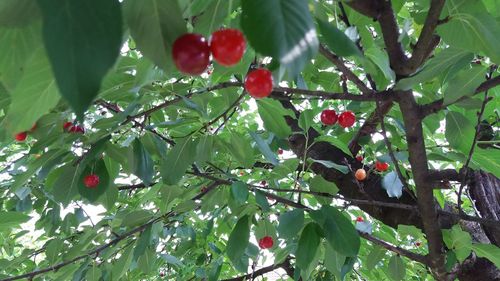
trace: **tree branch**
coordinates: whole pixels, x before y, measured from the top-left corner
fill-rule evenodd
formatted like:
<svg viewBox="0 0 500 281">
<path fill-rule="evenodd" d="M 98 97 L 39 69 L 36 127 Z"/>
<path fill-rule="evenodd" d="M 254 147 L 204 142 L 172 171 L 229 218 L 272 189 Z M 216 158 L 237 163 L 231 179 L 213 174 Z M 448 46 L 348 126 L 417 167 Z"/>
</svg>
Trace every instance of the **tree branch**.
<svg viewBox="0 0 500 281">
<path fill-rule="evenodd" d="M 266 267 L 261 268 L 252 273 L 249 273 L 245 275 L 227 279 L 223 279 L 222 281 L 237 281 L 252 280 L 257 277 L 273 271 L 279 268 L 287 269 L 292 268 L 290 262 L 291 258 L 289 255 L 284 261 L 278 264 L 274 264 Z"/>
<path fill-rule="evenodd" d="M 421 263 L 429 267 L 429 263 L 426 256 L 420 255 L 399 247 L 395 246 L 375 237 L 366 233 L 360 232 L 358 232 L 360 236 L 373 243 L 381 246 L 393 252 L 410 259 Z"/>
<path fill-rule="evenodd" d="M 440 14 L 442 10 L 446 0 L 431 0 L 431 5 L 417 43 L 416 44 L 411 57 L 406 64 L 406 68 L 403 74 L 407 76 L 415 72 L 417 68 L 421 66 L 422 64 L 427 58 L 439 41 L 439 37 L 433 34 L 438 24 Z"/>
</svg>

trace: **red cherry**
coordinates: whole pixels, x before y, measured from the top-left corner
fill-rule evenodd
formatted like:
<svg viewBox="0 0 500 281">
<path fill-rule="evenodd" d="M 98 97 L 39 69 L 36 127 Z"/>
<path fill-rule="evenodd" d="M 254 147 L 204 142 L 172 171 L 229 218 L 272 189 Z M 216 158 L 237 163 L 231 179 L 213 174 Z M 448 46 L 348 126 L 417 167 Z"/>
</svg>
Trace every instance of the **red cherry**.
<svg viewBox="0 0 500 281">
<path fill-rule="evenodd" d="M 365 220 L 360 216 L 359 215 L 356 219 L 356 222 L 362 222 Z"/>
<path fill-rule="evenodd" d="M 172 54 L 174 62 L 179 71 L 191 75 L 199 75 L 204 72 L 209 64 L 210 49 L 206 39 L 202 35 L 190 33 L 187 33 L 176 39 L 172 48 Z"/>
<path fill-rule="evenodd" d="M 339 124 L 341 126 L 344 128 L 346 128 L 350 127 L 355 123 L 356 119 L 356 118 L 353 112 L 351 111 L 345 111 L 340 114 L 338 118 Z"/>
<path fill-rule="evenodd" d="M 210 49 L 214 59 L 220 64 L 224 66 L 231 66 L 237 64 L 241 59 L 245 51 L 246 45 L 245 39 L 243 35 L 239 30 L 235 29 L 224 29 L 216 31 L 212 34 L 210 45 Z"/>
<path fill-rule="evenodd" d="M 375 166 L 376 170 L 380 172 L 384 172 L 388 170 L 389 166 L 389 164 L 388 163 L 376 161 Z"/>
<path fill-rule="evenodd" d="M 334 125 L 337 121 L 338 117 L 335 111 L 335 110 L 334 110 L 327 109 L 323 110 L 320 116 L 321 122 L 325 125 Z"/>
<path fill-rule="evenodd" d="M 421 242 L 416 242 L 415 245 L 416 246 L 418 247 L 421 246 Z"/>
<path fill-rule="evenodd" d="M 98 185 L 100 180 L 98 175 L 94 174 L 90 174 L 90 175 L 85 176 L 84 181 L 84 185 L 89 188 L 94 188 Z"/>
<path fill-rule="evenodd" d="M 258 241 L 260 249 L 265 249 L 272 248 L 272 247 L 274 243 L 273 238 L 269 236 L 266 236 L 262 238 Z"/>
<path fill-rule="evenodd" d="M 277 155 L 282 155 L 283 153 L 283 149 L 279 148 L 277 152 L 279 154 Z"/>
<path fill-rule="evenodd" d="M 75 126 L 71 126 L 68 131 L 72 133 L 82 133 L 82 135 L 85 131 L 84 127 L 76 125 Z"/>
<path fill-rule="evenodd" d="M 267 183 L 264 179 L 262 182 L 261 180 L 261 185 L 264 186 L 268 185 L 267 184 Z"/>
<path fill-rule="evenodd" d="M 355 157 L 357 158 L 356 159 L 360 162 L 362 162 L 364 158 L 362 157 L 364 156 L 359 155 Z"/>
<path fill-rule="evenodd" d="M 22 132 L 15 135 L 15 140 L 19 142 L 21 142 L 25 140 L 26 140 L 27 136 L 27 132 Z"/>
<path fill-rule="evenodd" d="M 66 131 L 70 129 L 73 125 L 73 123 L 71 122 L 65 122 L 63 125 L 63 130 Z"/>
<path fill-rule="evenodd" d="M 272 93 L 273 83 L 272 73 L 266 69 L 260 68 L 250 72 L 246 77 L 245 81 L 244 86 L 246 90 L 252 97 L 257 98 L 263 98 L 268 96 Z"/>
</svg>

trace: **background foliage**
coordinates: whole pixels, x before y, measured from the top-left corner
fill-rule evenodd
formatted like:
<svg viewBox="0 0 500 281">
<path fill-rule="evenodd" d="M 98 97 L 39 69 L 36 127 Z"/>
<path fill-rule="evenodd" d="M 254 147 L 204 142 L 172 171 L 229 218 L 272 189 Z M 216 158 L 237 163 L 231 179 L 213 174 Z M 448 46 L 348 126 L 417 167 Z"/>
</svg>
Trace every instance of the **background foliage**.
<svg viewBox="0 0 500 281">
<path fill-rule="evenodd" d="M 279 0 L 60 0 L 4 0 L 0 2 L 0 180 L 0 281 L 30 276 L 40 280 L 118 280 L 215 280 L 259 276 L 280 267 L 283 280 L 444 280 L 444 272 L 455 279 L 463 262 L 481 256 L 500 267 L 500 248 L 473 238 L 463 222 L 431 227 L 435 199 L 446 216 L 498 227 L 499 223 L 477 211 L 465 187 L 464 166 L 500 177 L 500 154 L 498 147 L 499 74 L 496 65 L 500 63 L 500 3 L 496 0 L 331 1 Z M 199 77 L 185 76 L 174 69 L 170 49 L 176 37 L 190 31 L 206 36 L 223 27 L 240 28 L 247 38 L 247 49 L 241 63 L 229 68 L 214 63 Z M 248 70 L 262 64 L 274 72 L 275 90 L 270 98 L 256 100 L 247 95 L 241 85 Z M 352 128 L 321 126 L 318 115 L 325 108 L 354 111 L 358 120 Z M 423 221 L 357 208 L 368 205 L 415 210 L 419 205 Z M 423 157 L 410 143 L 415 139 L 407 124 L 423 124 L 420 140 L 426 142 Z M 370 175 L 365 183 L 355 181 L 351 170 L 363 166 L 353 158 L 359 154 Z M 83 177 L 93 171 L 102 179 L 98 190 L 84 188 Z M 428 170 L 455 172 L 455 177 L 424 182 Z M 266 251 L 258 248 L 257 241 L 266 235 L 274 238 L 274 246 Z M 64 121 L 84 126 L 85 134 L 63 131 Z M 390 170 L 383 173 L 373 170 L 374 161 L 390 162 Z M 26 142 L 15 142 L 14 134 L 29 130 Z M 416 99 L 422 119 L 411 113 Z M 336 154 L 321 152 L 320 145 L 328 145 Z M 87 210 L 103 210 L 92 220 Z M 307 142 L 297 146 L 296 138 Z"/>
</svg>

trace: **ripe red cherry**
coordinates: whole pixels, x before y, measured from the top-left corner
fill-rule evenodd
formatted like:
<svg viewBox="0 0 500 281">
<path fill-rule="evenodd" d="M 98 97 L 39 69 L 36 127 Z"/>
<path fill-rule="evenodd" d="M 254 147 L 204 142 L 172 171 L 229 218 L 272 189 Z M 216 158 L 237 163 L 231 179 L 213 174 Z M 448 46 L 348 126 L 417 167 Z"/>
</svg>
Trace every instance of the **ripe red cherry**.
<svg viewBox="0 0 500 281">
<path fill-rule="evenodd" d="M 360 216 L 359 215 L 356 219 L 356 222 L 363 222 L 364 221 L 362 217 Z"/>
<path fill-rule="evenodd" d="M 355 157 L 357 158 L 356 159 L 360 162 L 362 162 L 364 158 L 362 157 L 364 156 L 359 155 Z"/>
<path fill-rule="evenodd" d="M 75 126 L 71 126 L 69 129 L 69 132 L 74 133 L 82 133 L 82 135 L 85 131 L 84 127 L 76 125 Z"/>
<path fill-rule="evenodd" d="M 69 122 L 65 122 L 63 125 L 63 130 L 66 131 L 70 129 L 73 125 L 73 123 L 68 121 Z"/>
<path fill-rule="evenodd" d="M 272 247 L 274 243 L 273 238 L 270 236 L 266 236 L 262 238 L 258 241 L 260 249 L 265 249 L 272 248 Z"/>
<path fill-rule="evenodd" d="M 345 111 L 340 114 L 338 118 L 339 124 L 341 126 L 344 128 L 346 128 L 350 127 L 355 123 L 356 119 L 356 118 L 353 112 L 351 111 Z"/>
<path fill-rule="evenodd" d="M 418 247 L 421 246 L 421 242 L 416 242 L 415 245 L 416 246 Z"/>
<path fill-rule="evenodd" d="M 91 174 L 84 177 L 84 185 L 88 188 L 94 188 L 98 185 L 100 180 L 98 175 L 94 174 Z"/>
<path fill-rule="evenodd" d="M 384 172 L 388 170 L 389 166 L 389 164 L 388 163 L 376 161 L 375 166 L 376 170 L 380 172 Z"/>
<path fill-rule="evenodd" d="M 264 186 L 268 185 L 267 184 L 267 183 L 264 179 L 262 182 L 261 180 L 261 185 Z"/>
<path fill-rule="evenodd" d="M 335 111 L 335 110 L 326 109 L 324 110 L 323 110 L 320 116 L 321 122 L 325 125 L 334 125 L 337 121 L 338 117 L 336 112 Z"/>
<path fill-rule="evenodd" d="M 209 64 L 210 49 L 206 39 L 202 35 L 190 33 L 187 33 L 176 39 L 172 48 L 172 56 L 175 64 L 179 71 L 191 75 L 199 75 L 204 72 Z"/>
<path fill-rule="evenodd" d="M 17 133 L 15 136 L 15 140 L 19 142 L 21 142 L 25 140 L 26 140 L 27 136 L 27 132 L 20 132 L 22 133 Z"/>
<path fill-rule="evenodd" d="M 263 98 L 268 96 L 272 93 L 273 83 L 272 73 L 266 69 L 260 68 L 250 72 L 246 77 L 244 85 L 246 90 L 252 97 L 257 98 Z"/>
<path fill-rule="evenodd" d="M 245 39 L 243 35 L 239 30 L 235 29 L 223 29 L 221 30 L 215 31 L 212 35 L 210 43 L 210 49 L 214 59 L 220 64 L 224 66 L 231 66 L 237 64 L 241 59 L 245 51 L 246 45 Z"/>
<path fill-rule="evenodd" d="M 283 149 L 279 148 L 277 152 L 279 154 L 277 155 L 282 155 L 283 153 Z"/>
</svg>

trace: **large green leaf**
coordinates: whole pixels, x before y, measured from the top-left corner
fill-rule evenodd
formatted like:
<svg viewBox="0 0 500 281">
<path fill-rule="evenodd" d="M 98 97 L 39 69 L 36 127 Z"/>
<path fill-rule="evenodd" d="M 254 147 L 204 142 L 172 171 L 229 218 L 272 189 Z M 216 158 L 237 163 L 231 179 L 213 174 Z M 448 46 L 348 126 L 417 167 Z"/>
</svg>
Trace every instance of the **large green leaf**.
<svg viewBox="0 0 500 281">
<path fill-rule="evenodd" d="M 4 230 L 16 227 L 19 227 L 21 223 L 27 222 L 30 218 L 31 217 L 27 215 L 19 212 L 12 212 L 8 211 L 10 212 L 0 212 L 0 219 L 1 217 L 0 224 L 0 230 Z"/>
<path fill-rule="evenodd" d="M 500 63 L 500 52 L 498 52 L 498 47 L 500 44 L 500 26 L 495 18 L 485 11 L 481 12 L 469 12 L 461 10 L 450 16 L 451 20 L 445 24 L 438 26 L 437 31 L 446 43 L 452 46 L 475 52 L 482 52 L 491 58 L 496 64 Z"/>
<path fill-rule="evenodd" d="M 450 78 L 455 74 L 453 73 L 466 66 L 473 59 L 474 55 L 471 53 L 455 47 L 449 47 L 436 55 L 425 64 L 422 70 L 415 75 L 408 78 L 402 79 L 397 82 L 395 89 L 404 90 L 410 89 L 416 84 L 432 80 L 440 75 L 445 74 Z"/>
<path fill-rule="evenodd" d="M 122 41 L 122 21 L 120 4 L 118 0 L 63 0 L 59 1 L 45 0 L 38 0 L 43 17 L 43 35 L 46 48 L 60 92 L 74 110 L 78 117 L 82 118 L 84 113 L 98 93 L 103 77 L 113 65 L 119 54 Z"/>
<path fill-rule="evenodd" d="M 68 164 L 63 167 L 61 173 L 55 182 L 53 186 L 52 192 L 54 199 L 64 205 L 68 205 L 71 201 L 78 193 L 78 182 L 80 178 L 81 171 L 76 167 L 71 164 Z"/>
<path fill-rule="evenodd" d="M 346 257 L 340 254 L 336 251 L 332 249 L 332 248 L 329 244 L 325 244 L 325 254 L 324 263 L 327 270 L 334 274 L 337 279 L 341 279 L 341 271 L 346 259 Z"/>
<path fill-rule="evenodd" d="M 324 231 L 326 239 L 334 250 L 345 256 L 352 257 L 356 256 L 360 247 L 360 237 L 350 220 L 346 218 L 343 214 L 334 207 L 330 206 L 322 206 L 321 211 L 316 211 L 313 217 L 322 227 Z"/>
<path fill-rule="evenodd" d="M 241 262 L 240 260 L 245 252 L 249 242 L 250 232 L 249 218 L 247 214 L 239 219 L 232 231 L 229 237 L 226 248 L 226 252 L 228 257 L 233 264 L 238 264 Z M 244 268 L 243 271 L 247 271 Z"/>
<path fill-rule="evenodd" d="M 0 26 L 15 27 L 21 27 L 31 23 L 36 20 L 40 18 L 39 10 L 36 1 L 30 0 L 2 0 L 0 3 Z"/>
<path fill-rule="evenodd" d="M 356 45 L 345 33 L 334 26 L 333 23 L 328 23 L 324 21 L 318 19 L 317 21 L 319 29 L 322 35 L 322 39 L 331 50 L 336 54 L 343 57 L 354 55 L 358 56 L 362 56 L 362 53 Z"/>
<path fill-rule="evenodd" d="M 500 248 L 492 244 L 473 244 L 472 247 L 473 251 L 480 257 L 486 258 L 495 264 L 497 268 L 500 268 Z"/>
<path fill-rule="evenodd" d="M 474 94 L 478 86 L 485 80 L 486 68 L 484 67 L 473 67 L 473 68 L 465 70 L 457 74 L 454 78 L 449 81 L 448 86 L 444 92 L 444 100 L 443 104 L 447 105 L 454 102 L 463 97 L 468 96 Z"/>
<path fill-rule="evenodd" d="M 320 238 L 319 233 L 320 232 L 319 225 L 313 222 L 311 222 L 305 226 L 302 232 L 297 246 L 296 257 L 296 263 L 298 267 L 302 270 L 306 270 L 314 258 L 320 242 Z"/>
<path fill-rule="evenodd" d="M 173 43 L 178 37 L 186 32 L 186 25 L 177 1 L 175 0 L 128 0 L 124 2 L 124 15 L 131 32 L 132 37 L 141 53 L 165 70 L 172 70 L 172 62 L 171 47 Z"/>
<path fill-rule="evenodd" d="M 473 140 L 475 133 L 475 129 L 468 119 L 459 112 L 450 111 L 446 115 L 446 127 L 445 136 L 450 145 L 454 148 L 457 149 L 463 153 L 468 153 L 472 145 Z"/>
<path fill-rule="evenodd" d="M 154 173 L 154 169 L 153 162 L 149 153 L 138 139 L 135 139 L 132 146 L 132 149 L 129 154 L 129 161 L 131 165 L 132 171 L 138 177 L 143 181 L 145 185 L 151 184 Z"/>
<path fill-rule="evenodd" d="M 279 216 L 279 224 L 277 229 L 280 237 L 286 239 L 290 239 L 296 236 L 302 228 L 304 223 L 304 214 L 303 210 L 297 209 L 293 209 L 295 210 L 289 211 L 284 213 Z"/>
<path fill-rule="evenodd" d="M 406 275 L 406 267 L 404 262 L 402 258 L 398 255 L 393 255 L 390 259 L 389 261 L 387 275 L 393 280 L 397 281 L 404 280 L 404 279 Z"/>
<path fill-rule="evenodd" d="M 456 257 L 461 263 L 470 255 L 472 247 L 472 239 L 469 233 L 462 230 L 459 225 L 454 225 L 451 230 L 445 229 L 443 231 L 443 239 L 447 247 L 455 252 Z"/>
<path fill-rule="evenodd" d="M 307 62 L 315 55 L 318 47 L 318 41 L 312 17 L 310 13 L 307 1 L 297 0 L 242 0 L 242 11 L 241 26 L 251 46 L 258 52 L 264 55 L 273 57 L 288 68 L 289 73 L 293 77 L 298 75 Z"/>
<path fill-rule="evenodd" d="M 268 130 L 272 132 L 277 136 L 281 138 L 287 138 L 291 133 L 291 128 L 287 125 L 284 115 L 292 116 L 289 112 L 285 110 L 279 101 L 271 99 L 262 99 L 257 102 L 258 106 L 258 110 L 259 114 L 263 121 L 264 127 Z"/>
<path fill-rule="evenodd" d="M 41 34 L 41 28 L 40 23 L 22 28 L 0 28 L 0 80 L 9 92 L 13 91 L 18 82 L 23 76 L 25 64 L 35 52 L 37 50 L 42 46 Z M 0 1 L 2 4 L 5 1 Z"/>
<path fill-rule="evenodd" d="M 27 63 L 25 67 L 24 73 L 17 86 L 11 94 L 12 98 L 11 103 L 7 117 L 3 121 L 4 126 L 11 132 L 19 132 L 29 130 L 41 116 L 47 113 L 56 105 L 60 98 L 50 65 L 46 56 L 43 48 L 39 48 Z"/>
<path fill-rule="evenodd" d="M 176 145 L 171 149 L 167 155 L 166 159 L 164 159 L 161 165 L 161 174 L 165 183 L 171 185 L 175 185 L 184 175 L 187 169 L 195 160 L 197 144 L 197 140 L 193 140 L 190 136 L 186 138 L 178 141 Z"/>
</svg>

